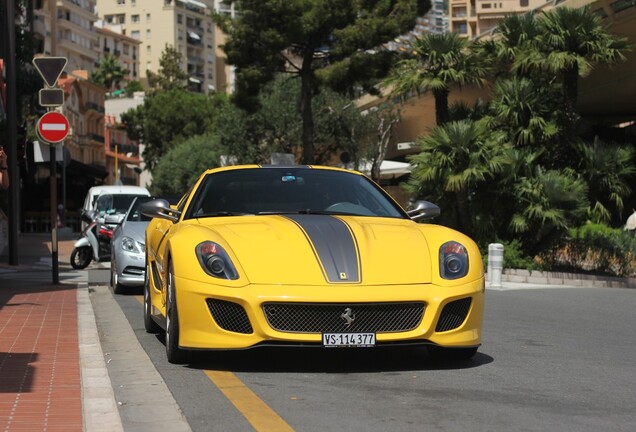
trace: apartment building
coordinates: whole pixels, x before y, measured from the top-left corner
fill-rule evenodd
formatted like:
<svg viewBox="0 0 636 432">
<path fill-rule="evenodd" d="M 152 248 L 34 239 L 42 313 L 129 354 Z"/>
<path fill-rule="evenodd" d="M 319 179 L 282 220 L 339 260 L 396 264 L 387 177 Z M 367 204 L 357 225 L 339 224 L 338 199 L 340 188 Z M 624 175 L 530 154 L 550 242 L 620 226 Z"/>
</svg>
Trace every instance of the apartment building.
<svg viewBox="0 0 636 432">
<path fill-rule="evenodd" d="M 97 43 L 97 34 L 94 30 L 94 24 L 98 19 L 95 8 L 96 0 L 35 0 L 33 7 L 33 28 L 37 44 L 36 52 L 51 56 L 59 56 L 68 58 L 67 70 L 93 70 L 99 54 L 94 49 Z"/>
<path fill-rule="evenodd" d="M 225 54 L 221 47 L 226 42 L 226 36 L 217 25 L 214 26 L 215 48 L 215 63 L 216 67 L 215 71 L 216 89 L 221 92 L 232 93 L 235 85 L 235 68 L 227 64 Z M 225 0 L 212 0 L 211 6 L 217 13 L 235 18 L 237 14 L 234 3 L 229 2 Z"/>
<path fill-rule="evenodd" d="M 104 28 L 118 32 L 139 42 L 139 79 L 143 84 L 147 84 L 147 70 L 157 73 L 160 67 L 159 61 L 166 45 L 174 47 L 181 55 L 183 70 L 188 73 L 188 87 L 191 91 L 205 93 L 216 90 L 215 37 L 211 11 L 213 6 L 212 0 L 203 1 L 191 0 L 97 0 L 97 8 L 99 16 L 104 22 Z"/>
<path fill-rule="evenodd" d="M 418 18 L 414 29 L 408 33 L 397 38 L 393 41 L 388 42 L 386 45 L 387 49 L 395 51 L 405 51 L 409 50 L 411 44 L 414 39 L 424 34 L 429 33 L 441 34 L 449 31 L 450 23 L 448 13 L 448 0 L 431 0 L 431 8 L 427 14 Z"/>
<path fill-rule="evenodd" d="M 499 21 L 507 15 L 518 14 L 522 14 L 545 4 L 547 0 L 449 0 L 450 27 L 450 31 L 454 32 L 471 39 L 492 31 L 498 25 Z"/>
<path fill-rule="evenodd" d="M 448 11 L 448 6 L 449 0 L 431 0 L 431 10 L 427 13 L 426 17 L 428 20 L 427 32 L 439 34 L 448 32 L 450 28 L 450 21 Z"/>
<path fill-rule="evenodd" d="M 128 71 L 124 79 L 125 81 L 140 80 L 139 71 L 139 48 L 141 41 L 134 39 L 119 32 L 107 28 L 103 28 L 103 22 L 100 20 L 95 23 L 95 30 L 97 34 L 97 40 L 96 49 L 98 53 L 98 64 L 107 54 L 117 58 L 121 66 Z M 126 82 L 122 82 L 120 87 L 125 87 Z"/>
</svg>

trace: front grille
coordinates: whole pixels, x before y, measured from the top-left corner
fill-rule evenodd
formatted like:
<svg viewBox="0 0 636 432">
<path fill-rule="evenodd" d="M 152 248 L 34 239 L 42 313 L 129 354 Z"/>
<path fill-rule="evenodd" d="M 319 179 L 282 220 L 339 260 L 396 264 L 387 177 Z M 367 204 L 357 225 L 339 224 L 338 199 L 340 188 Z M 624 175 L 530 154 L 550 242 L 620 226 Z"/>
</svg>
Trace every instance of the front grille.
<svg viewBox="0 0 636 432">
<path fill-rule="evenodd" d="M 459 327 L 465 320 L 471 305 L 472 298 L 469 297 L 451 302 L 445 305 L 440 315 L 435 331 L 440 332 L 448 331 Z"/>
<path fill-rule="evenodd" d="M 233 332 L 247 334 L 253 333 L 252 327 L 246 312 L 243 307 L 235 303 L 216 299 L 205 299 L 214 320 L 222 329 Z"/>
<path fill-rule="evenodd" d="M 268 303 L 263 305 L 263 311 L 270 326 L 277 331 L 299 333 L 320 333 L 371 332 L 376 333 L 403 332 L 415 329 L 421 322 L 425 309 L 425 302 L 409 302 L 407 303 L 373 303 L 329 304 L 287 303 Z M 347 317 L 354 318 L 349 326 L 346 325 Z M 350 309 L 348 315 L 346 309 Z"/>
</svg>

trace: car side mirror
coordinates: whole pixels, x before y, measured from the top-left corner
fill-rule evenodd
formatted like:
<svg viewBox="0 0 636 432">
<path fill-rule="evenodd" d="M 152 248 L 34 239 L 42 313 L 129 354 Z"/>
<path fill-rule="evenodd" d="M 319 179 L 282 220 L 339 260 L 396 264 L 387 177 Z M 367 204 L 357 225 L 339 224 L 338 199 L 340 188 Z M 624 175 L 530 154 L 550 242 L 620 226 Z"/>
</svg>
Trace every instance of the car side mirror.
<svg viewBox="0 0 636 432">
<path fill-rule="evenodd" d="M 145 203 L 140 206 L 141 213 L 149 217 L 154 218 L 159 218 L 169 220 L 173 222 L 178 222 L 181 212 L 171 207 L 167 200 L 163 199 L 156 199 Z"/>
<path fill-rule="evenodd" d="M 424 219 L 429 219 L 440 215 L 441 211 L 440 207 L 435 204 L 428 201 L 423 200 L 419 200 L 414 203 L 414 208 L 407 211 L 407 213 L 411 219 L 417 222 Z"/>
<path fill-rule="evenodd" d="M 91 223 L 92 223 L 95 217 L 94 218 L 95 215 L 93 211 L 89 210 L 82 210 L 80 216 L 81 219 L 85 222 L 90 224 Z"/>
</svg>

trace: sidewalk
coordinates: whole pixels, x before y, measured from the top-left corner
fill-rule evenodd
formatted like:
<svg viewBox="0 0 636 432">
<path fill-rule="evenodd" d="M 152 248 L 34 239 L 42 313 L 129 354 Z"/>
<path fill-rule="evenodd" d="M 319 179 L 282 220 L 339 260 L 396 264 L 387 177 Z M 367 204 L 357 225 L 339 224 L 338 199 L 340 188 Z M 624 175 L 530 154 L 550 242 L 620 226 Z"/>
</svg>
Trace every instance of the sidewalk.
<svg viewBox="0 0 636 432">
<path fill-rule="evenodd" d="M 53 284 L 50 234 L 20 234 L 18 246 L 18 266 L 9 266 L 7 256 L 0 258 L 0 431 L 81 431 L 88 430 L 119 431 L 123 430 L 101 349 L 93 312 L 88 294 L 87 271 L 77 271 L 70 268 L 69 258 L 77 235 L 67 235 L 58 241 L 59 284 Z"/>
</svg>

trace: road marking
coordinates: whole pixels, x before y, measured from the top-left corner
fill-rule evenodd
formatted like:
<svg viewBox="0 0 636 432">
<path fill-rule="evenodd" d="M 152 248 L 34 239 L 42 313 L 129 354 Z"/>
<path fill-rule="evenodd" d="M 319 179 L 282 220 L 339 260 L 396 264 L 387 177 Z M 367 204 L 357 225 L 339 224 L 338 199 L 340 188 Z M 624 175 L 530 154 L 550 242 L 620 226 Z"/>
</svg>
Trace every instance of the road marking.
<svg viewBox="0 0 636 432">
<path fill-rule="evenodd" d="M 294 431 L 282 418 L 254 393 L 233 373 L 224 371 L 219 371 L 205 370 L 204 372 L 208 377 L 223 393 L 251 424 L 257 431 Z"/>
<path fill-rule="evenodd" d="M 232 372 L 223 371 L 203 370 L 206 375 L 257 431 L 267 432 L 274 431 L 281 432 L 294 431 L 282 418 L 251 390 Z M 142 295 L 135 295 L 136 300 L 143 304 L 144 300 Z"/>
</svg>

